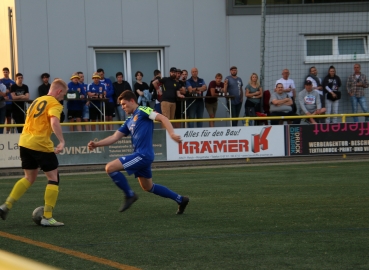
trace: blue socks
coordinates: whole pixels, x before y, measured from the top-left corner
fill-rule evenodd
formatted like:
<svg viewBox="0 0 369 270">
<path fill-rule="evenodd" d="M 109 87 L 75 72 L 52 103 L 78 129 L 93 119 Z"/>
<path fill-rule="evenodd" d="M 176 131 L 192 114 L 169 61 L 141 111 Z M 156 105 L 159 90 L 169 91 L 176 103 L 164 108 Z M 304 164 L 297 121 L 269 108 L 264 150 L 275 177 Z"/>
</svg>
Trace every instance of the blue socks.
<svg viewBox="0 0 369 270">
<path fill-rule="evenodd" d="M 113 181 L 125 194 L 128 198 L 132 197 L 134 194 L 133 190 L 131 190 L 131 189 L 126 178 L 122 172 L 116 171 L 117 172 L 109 173 L 109 175 Z"/>
<path fill-rule="evenodd" d="M 177 203 L 181 203 L 182 201 L 182 196 L 172 191 L 166 187 L 158 184 L 153 183 L 152 190 L 151 188 L 150 192 L 153 193 L 162 197 L 169 198 L 177 202 Z"/>
<path fill-rule="evenodd" d="M 134 194 L 133 190 L 130 187 L 126 178 L 122 172 L 116 171 L 117 172 L 109 173 L 109 175 L 113 181 L 125 194 L 128 198 L 132 197 Z M 172 199 L 178 203 L 181 203 L 183 197 L 164 186 L 157 184 L 153 183 L 153 185 L 150 191 L 152 193 L 159 196 Z"/>
</svg>

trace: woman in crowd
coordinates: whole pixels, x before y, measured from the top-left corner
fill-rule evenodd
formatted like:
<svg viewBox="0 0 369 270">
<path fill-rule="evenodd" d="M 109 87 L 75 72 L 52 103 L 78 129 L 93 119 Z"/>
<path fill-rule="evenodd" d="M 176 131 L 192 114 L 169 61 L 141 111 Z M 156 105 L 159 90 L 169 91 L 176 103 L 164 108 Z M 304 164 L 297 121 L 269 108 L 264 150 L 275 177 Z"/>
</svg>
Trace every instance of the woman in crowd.
<svg viewBox="0 0 369 270">
<path fill-rule="evenodd" d="M 339 87 L 341 87 L 341 82 L 340 77 L 336 76 L 336 71 L 334 66 L 330 66 L 329 71 L 328 69 L 328 74 L 324 79 L 322 84 L 325 92 L 327 94 L 326 99 L 326 114 L 338 114 L 339 99 L 341 98 L 341 92 L 339 91 Z M 332 117 L 332 123 L 337 123 L 337 117 Z M 326 118 L 326 123 L 331 123 L 330 117 Z"/>
<path fill-rule="evenodd" d="M 135 74 L 136 82 L 134 85 L 134 92 L 136 95 L 138 102 L 139 105 L 148 106 L 149 106 L 149 102 L 151 101 L 151 95 L 149 91 L 149 87 L 148 84 L 142 81 L 143 75 L 144 74 L 140 71 L 137 71 Z"/>
<path fill-rule="evenodd" d="M 252 73 L 250 77 L 250 79 L 245 89 L 246 102 L 245 103 L 245 115 L 250 117 L 254 117 L 256 116 L 256 112 L 261 112 L 261 100 L 263 95 L 263 91 L 259 81 L 258 76 L 256 73 Z M 251 126 L 254 125 L 254 121 L 250 121 L 249 125 Z M 257 125 L 257 122 L 255 122 L 255 125 Z"/>
</svg>

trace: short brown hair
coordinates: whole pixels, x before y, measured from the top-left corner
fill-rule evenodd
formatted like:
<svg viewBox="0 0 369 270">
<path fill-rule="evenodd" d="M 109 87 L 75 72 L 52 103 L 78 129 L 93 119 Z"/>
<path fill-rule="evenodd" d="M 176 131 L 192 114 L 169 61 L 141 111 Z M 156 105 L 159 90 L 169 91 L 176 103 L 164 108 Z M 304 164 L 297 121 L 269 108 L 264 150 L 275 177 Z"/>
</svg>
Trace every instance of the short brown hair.
<svg viewBox="0 0 369 270">
<path fill-rule="evenodd" d="M 64 91 L 67 91 L 68 87 L 67 84 L 61 79 L 57 78 L 51 83 L 50 90 L 55 90 L 59 88 L 60 88 Z"/>
<path fill-rule="evenodd" d="M 134 93 L 130 90 L 126 90 L 124 91 L 119 95 L 118 99 L 119 101 L 124 100 L 130 101 L 132 98 L 137 104 L 137 98 L 135 94 L 136 93 Z"/>
<path fill-rule="evenodd" d="M 217 73 L 215 76 L 215 78 L 216 78 L 220 77 L 222 80 L 223 77 L 221 73 Z"/>
</svg>

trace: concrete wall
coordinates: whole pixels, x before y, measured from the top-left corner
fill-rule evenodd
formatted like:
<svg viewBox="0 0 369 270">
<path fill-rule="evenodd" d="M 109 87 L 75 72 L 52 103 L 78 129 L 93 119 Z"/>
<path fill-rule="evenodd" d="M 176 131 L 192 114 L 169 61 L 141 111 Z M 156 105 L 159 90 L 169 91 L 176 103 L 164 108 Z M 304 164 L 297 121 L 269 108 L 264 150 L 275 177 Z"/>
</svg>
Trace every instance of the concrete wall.
<svg viewBox="0 0 369 270">
<path fill-rule="evenodd" d="M 236 64 L 239 69 L 239 75 L 246 83 L 251 72 L 259 71 L 259 39 L 260 19 L 256 16 L 226 17 L 224 0 L 190 0 L 184 1 L 174 0 L 131 0 L 127 1 L 117 0 L 108 0 L 103 3 L 97 0 L 72 0 L 54 1 L 40 0 L 34 1 L 16 0 L 17 21 L 18 27 L 18 39 L 19 71 L 23 73 L 25 78 L 24 83 L 30 87 L 32 99 L 37 96 L 37 87 L 41 82 L 39 77 L 42 72 L 49 72 L 52 78 L 59 77 L 69 81 L 70 74 L 77 70 L 85 71 L 86 79 L 90 78 L 95 68 L 94 48 L 105 48 L 145 46 L 165 47 L 164 58 L 165 67 L 164 74 L 168 74 L 169 67 L 174 66 L 189 70 L 195 66 L 199 69 L 199 75 L 208 83 L 213 79 L 216 73 L 220 72 L 225 76 L 229 74 L 229 67 Z M 219 107 L 219 116 L 226 117 L 227 115 L 224 109 Z M 255 36 L 253 40 L 245 38 L 250 35 Z"/>
<path fill-rule="evenodd" d="M 0 68 L 7 67 L 11 70 L 12 69 L 11 60 L 11 54 L 10 39 L 8 7 L 10 7 L 14 10 L 14 0 L 4 0 L 0 1 L 0 35 L 1 39 L 0 46 Z M 1 78 L 2 76 L 2 70 L 1 72 Z M 15 24 L 15 19 L 14 22 Z"/>
<path fill-rule="evenodd" d="M 18 70 L 24 74 L 24 81 L 31 89 L 31 98 L 36 97 L 36 89 L 41 82 L 39 77 L 42 72 L 51 73 L 51 79 L 59 77 L 69 81 L 70 74 L 78 70 L 84 71 L 87 83 L 96 67 L 94 50 L 101 48 L 147 47 L 154 46 L 164 48 L 164 74 L 168 75 L 168 69 L 173 66 L 189 70 L 195 66 L 199 69 L 199 76 L 205 79 L 207 84 L 213 79 L 215 74 L 219 72 L 227 76 L 231 65 L 236 65 L 240 76 L 246 85 L 252 72 L 260 73 L 260 35 L 261 19 L 260 15 L 226 16 L 226 5 L 224 0 L 107 0 L 65 0 L 61 1 L 41 0 L 16 0 L 18 51 Z M 301 85 L 308 68 L 314 64 L 305 64 L 303 54 L 303 33 L 327 33 L 361 31 L 368 32 L 368 12 L 337 14 L 267 15 L 265 71 L 265 89 L 272 89 L 275 81 L 280 78 L 282 69 L 286 67 L 291 70 L 291 78 L 295 80 L 297 86 Z M 334 63 L 337 69 L 337 74 L 345 81 L 353 66 L 352 62 Z M 315 64 L 323 77 L 331 63 Z M 218 118 L 227 116 L 223 106 L 219 106 Z M 368 63 L 364 62 L 362 72 L 369 74 Z M 4 31 L 2 25 L 0 31 Z"/>
</svg>

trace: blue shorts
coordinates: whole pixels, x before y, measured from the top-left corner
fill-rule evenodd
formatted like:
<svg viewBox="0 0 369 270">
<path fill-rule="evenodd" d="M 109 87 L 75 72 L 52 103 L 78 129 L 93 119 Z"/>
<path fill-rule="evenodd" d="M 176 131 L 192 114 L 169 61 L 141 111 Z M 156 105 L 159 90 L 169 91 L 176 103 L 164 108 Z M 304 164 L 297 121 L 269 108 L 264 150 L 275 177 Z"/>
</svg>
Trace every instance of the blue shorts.
<svg viewBox="0 0 369 270">
<path fill-rule="evenodd" d="M 124 168 L 127 172 L 130 175 L 134 173 L 135 177 L 141 177 L 148 178 L 148 179 L 152 178 L 151 163 L 152 165 L 153 160 L 149 159 L 148 159 L 137 153 L 133 153 L 133 154 L 119 158 Z"/>
</svg>

